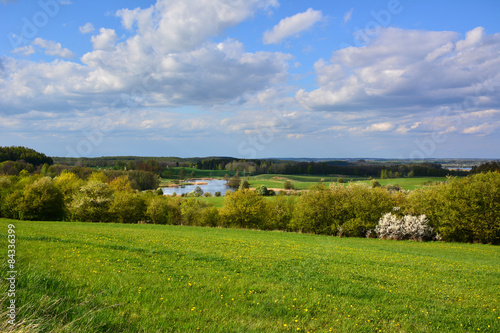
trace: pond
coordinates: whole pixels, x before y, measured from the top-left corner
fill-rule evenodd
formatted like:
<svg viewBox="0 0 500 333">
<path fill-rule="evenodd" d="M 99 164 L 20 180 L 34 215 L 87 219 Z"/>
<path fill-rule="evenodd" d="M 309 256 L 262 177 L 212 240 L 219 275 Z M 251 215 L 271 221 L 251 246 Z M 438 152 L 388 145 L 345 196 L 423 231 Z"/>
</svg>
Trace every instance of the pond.
<svg viewBox="0 0 500 333">
<path fill-rule="evenodd" d="M 213 180 L 194 180 L 189 183 L 195 183 L 195 185 L 184 185 L 186 186 L 179 185 L 179 187 L 170 187 L 162 188 L 164 195 L 171 195 L 175 192 L 178 195 L 185 193 L 189 193 L 195 190 L 198 185 L 202 189 L 204 193 L 208 192 L 214 195 L 216 191 L 221 192 L 221 195 L 224 196 L 225 192 L 229 190 L 233 191 L 235 190 L 225 185 L 228 182 L 225 180 L 219 180 L 215 179 Z M 196 183 L 202 183 L 197 185 Z"/>
</svg>

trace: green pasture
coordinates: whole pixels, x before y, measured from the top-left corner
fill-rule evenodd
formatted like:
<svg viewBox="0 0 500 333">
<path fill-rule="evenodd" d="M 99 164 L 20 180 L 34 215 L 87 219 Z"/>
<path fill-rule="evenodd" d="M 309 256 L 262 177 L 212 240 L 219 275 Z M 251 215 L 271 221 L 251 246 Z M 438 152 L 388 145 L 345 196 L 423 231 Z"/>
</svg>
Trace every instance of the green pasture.
<svg viewBox="0 0 500 333">
<path fill-rule="evenodd" d="M 7 276 L 7 232 L 9 223 L 15 224 L 16 246 L 16 327 L 8 326 L 5 309 L 8 301 L 6 280 L 2 279 L 2 313 L 0 331 L 37 332 L 328 332 L 500 332 L 500 247 L 479 244 L 433 243 L 333 237 L 291 233 L 196 227 L 55 222 L 24 222 L 1 219 L 0 224 L 0 246 L 5 256 L 0 265 L 3 275 Z"/>
</svg>

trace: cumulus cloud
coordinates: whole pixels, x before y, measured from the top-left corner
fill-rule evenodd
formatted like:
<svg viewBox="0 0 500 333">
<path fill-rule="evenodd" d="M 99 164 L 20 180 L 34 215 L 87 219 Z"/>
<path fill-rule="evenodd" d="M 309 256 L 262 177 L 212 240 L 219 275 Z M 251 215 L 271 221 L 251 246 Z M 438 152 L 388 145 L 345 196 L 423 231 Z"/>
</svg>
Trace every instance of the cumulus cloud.
<svg viewBox="0 0 500 333">
<path fill-rule="evenodd" d="M 302 32 L 309 29 L 313 26 L 318 22 L 322 20 L 323 16 L 321 11 L 315 10 L 309 8 L 306 12 L 300 13 L 293 16 L 282 19 L 273 29 L 264 33 L 263 40 L 264 44 L 277 44 L 281 42 L 286 38 L 298 35 Z"/>
<path fill-rule="evenodd" d="M 100 34 L 99 35 L 93 36 L 91 38 L 91 42 L 92 40 L 94 50 L 113 50 L 115 42 L 116 42 L 118 38 L 116 34 L 115 30 L 111 29 L 102 28 L 99 30 Z"/>
<path fill-rule="evenodd" d="M 263 91 L 275 85 L 286 81 L 290 55 L 273 52 L 246 52 L 244 45 L 237 41 L 229 39 L 219 43 L 212 42 L 211 38 L 227 27 L 241 22 L 259 11 L 278 5 L 275 0 L 226 1 L 200 0 L 187 2 L 179 0 L 158 0 L 156 4 L 146 9 L 122 10 L 117 12 L 125 28 L 130 29 L 127 39 L 119 41 L 114 29 L 101 28 L 99 34 L 91 37 L 94 50 L 81 56 L 81 63 L 59 60 L 50 63 L 10 60 L 6 71 L 0 79 L 1 108 L 12 112 L 29 109 L 84 110 L 132 105 L 158 106 L 202 105 L 207 107 L 246 98 L 245 96 Z M 46 53 L 69 59 L 73 54 L 58 43 L 37 38 L 33 44 L 45 49 Z"/>
<path fill-rule="evenodd" d="M 465 39 L 461 39 L 459 34 L 454 32 L 440 32 L 386 28 L 365 47 L 349 47 L 335 52 L 329 61 L 319 60 L 315 66 L 318 88 L 312 91 L 299 90 L 295 98 L 305 107 L 311 110 L 336 111 L 359 111 L 369 109 L 375 109 L 385 112 L 405 114 L 413 113 L 416 109 L 423 110 L 462 103 L 465 109 L 476 108 L 489 108 L 497 105 L 500 101 L 499 94 L 494 94 L 500 87 L 500 59 L 497 55 L 500 51 L 500 34 L 487 35 L 481 27 L 468 32 Z"/>
<path fill-rule="evenodd" d="M 29 45 L 21 47 L 15 49 L 12 51 L 11 52 L 15 54 L 20 54 L 26 56 L 30 55 L 35 53 L 35 51 L 32 45 Z"/>
<path fill-rule="evenodd" d="M 63 48 L 61 44 L 54 41 L 45 40 L 41 38 L 37 38 L 33 41 L 32 45 L 38 46 L 44 49 L 45 49 L 45 54 L 61 58 L 69 59 L 73 58 L 77 55 L 68 49 L 64 48 Z"/>
<path fill-rule="evenodd" d="M 92 23 L 89 22 L 84 25 L 79 27 L 79 31 L 83 34 L 85 34 L 93 32 L 95 29 Z"/>
</svg>

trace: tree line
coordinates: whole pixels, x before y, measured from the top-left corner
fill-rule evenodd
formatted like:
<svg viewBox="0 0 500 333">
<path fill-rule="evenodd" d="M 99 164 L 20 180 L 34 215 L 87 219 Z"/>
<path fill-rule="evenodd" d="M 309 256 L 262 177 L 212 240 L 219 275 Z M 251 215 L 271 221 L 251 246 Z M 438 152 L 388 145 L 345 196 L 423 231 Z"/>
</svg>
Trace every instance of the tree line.
<svg viewBox="0 0 500 333">
<path fill-rule="evenodd" d="M 122 174 L 110 179 L 105 172 L 94 171 L 84 179 L 71 171 L 65 170 L 56 177 L 38 175 L 0 176 L 0 216 L 14 219 L 52 221 L 57 220 L 90 222 L 145 223 L 272 230 L 352 237 L 364 237 L 376 235 L 381 229 L 381 219 L 425 221 L 444 241 L 474 242 L 500 244 L 500 172 L 481 173 L 462 178 L 451 178 L 446 182 L 407 192 L 355 183 L 344 184 L 332 184 L 330 188 L 322 184 L 314 185 L 308 192 L 298 192 L 294 195 L 279 195 L 271 200 L 266 200 L 263 192 L 244 189 L 226 195 L 223 208 L 217 208 L 210 204 L 195 198 L 167 197 L 158 192 L 134 189 L 134 179 L 127 174 Z M 389 212 L 393 217 L 386 218 Z"/>
</svg>

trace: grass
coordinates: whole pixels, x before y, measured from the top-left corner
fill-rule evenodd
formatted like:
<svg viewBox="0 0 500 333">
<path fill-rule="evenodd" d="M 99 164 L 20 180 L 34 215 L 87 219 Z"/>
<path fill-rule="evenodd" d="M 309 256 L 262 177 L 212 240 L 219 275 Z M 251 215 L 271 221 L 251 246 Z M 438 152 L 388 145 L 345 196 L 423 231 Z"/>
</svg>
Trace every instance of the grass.
<svg viewBox="0 0 500 333">
<path fill-rule="evenodd" d="M 402 188 L 406 190 L 413 190 L 424 186 L 430 183 L 439 182 L 443 182 L 447 181 L 447 177 L 421 177 L 417 178 L 404 178 L 382 179 L 375 179 L 383 186 L 390 185 L 398 185 Z M 361 181 L 370 185 L 371 180 Z"/>
<path fill-rule="evenodd" d="M 290 233 L 229 229 L 171 226 L 46 222 L 25 222 L 0 220 L 1 248 L 7 254 L 7 223 L 16 224 L 17 267 L 18 272 L 17 291 L 18 321 L 30 326 L 29 332 L 328 332 L 432 332 L 500 331 L 500 248 L 480 244 L 424 243 L 370 239 L 341 238 Z M 6 318 L 3 313 L 1 325 L 5 331 Z M 0 265 L 6 275 L 6 259 Z"/>
</svg>

